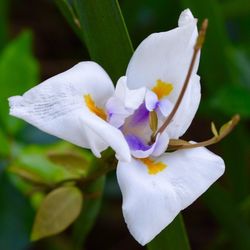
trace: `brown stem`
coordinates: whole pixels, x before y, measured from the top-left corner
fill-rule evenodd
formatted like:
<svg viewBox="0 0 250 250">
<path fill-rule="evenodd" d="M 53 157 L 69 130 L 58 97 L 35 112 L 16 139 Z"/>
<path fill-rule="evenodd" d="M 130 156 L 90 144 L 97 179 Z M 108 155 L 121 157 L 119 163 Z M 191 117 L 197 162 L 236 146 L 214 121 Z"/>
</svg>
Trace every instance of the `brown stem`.
<svg viewBox="0 0 250 250">
<path fill-rule="evenodd" d="M 158 130 L 154 137 L 153 138 L 154 141 L 157 135 L 157 134 L 161 133 L 164 131 L 171 121 L 176 113 L 179 107 L 187 88 L 195 63 L 199 50 L 201 49 L 205 39 L 205 36 L 208 24 L 208 20 L 206 18 L 203 22 L 197 38 L 195 46 L 194 45 L 194 50 L 190 65 L 188 71 L 182 88 L 178 98 L 176 102 L 174 107 L 164 123 L 163 124 Z"/>
<path fill-rule="evenodd" d="M 170 140 L 168 148 L 169 151 L 177 150 L 182 149 L 188 149 L 200 147 L 204 147 L 215 144 L 222 140 L 223 139 L 229 134 L 230 134 L 239 122 L 240 120 L 240 116 L 235 114 L 229 122 L 223 125 L 220 130 L 218 135 L 216 135 L 213 137 L 207 140 L 201 142 L 195 143 L 190 143 L 186 141 L 178 139 L 177 140 L 173 139 Z"/>
</svg>

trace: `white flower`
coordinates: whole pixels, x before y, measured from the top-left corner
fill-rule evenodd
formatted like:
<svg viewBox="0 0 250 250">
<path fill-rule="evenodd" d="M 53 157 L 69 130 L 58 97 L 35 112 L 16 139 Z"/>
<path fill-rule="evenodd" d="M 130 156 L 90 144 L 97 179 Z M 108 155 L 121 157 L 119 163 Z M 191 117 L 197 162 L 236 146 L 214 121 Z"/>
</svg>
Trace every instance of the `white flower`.
<svg viewBox="0 0 250 250">
<path fill-rule="evenodd" d="M 123 197 L 123 214 L 130 232 L 139 243 L 143 245 L 150 241 L 173 220 L 178 213 L 197 199 L 214 182 L 224 173 L 224 163 L 222 159 L 203 147 L 176 151 L 171 153 L 164 153 L 168 146 L 169 138 L 176 139 L 183 135 L 189 126 L 197 110 L 200 99 L 200 86 L 199 77 L 196 73 L 198 68 L 198 59 L 195 65 L 187 89 L 177 112 L 167 128 L 152 141 L 152 130 L 149 120 L 150 112 L 155 112 L 158 122 L 158 128 L 163 124 L 174 105 L 182 88 L 193 52 L 193 47 L 198 34 L 196 25 L 197 21 L 188 9 L 181 13 L 179 20 L 179 27 L 166 32 L 152 34 L 142 42 L 136 50 L 128 66 L 126 75 L 120 78 L 115 89 L 108 75 L 99 65 L 93 62 L 82 62 L 65 72 L 51 78 L 28 91 L 22 96 L 16 96 L 9 98 L 11 115 L 21 118 L 42 130 L 79 146 L 91 149 L 96 156 L 101 157 L 100 153 L 109 146 L 113 148 L 119 161 L 117 168 L 117 176 Z"/>
</svg>

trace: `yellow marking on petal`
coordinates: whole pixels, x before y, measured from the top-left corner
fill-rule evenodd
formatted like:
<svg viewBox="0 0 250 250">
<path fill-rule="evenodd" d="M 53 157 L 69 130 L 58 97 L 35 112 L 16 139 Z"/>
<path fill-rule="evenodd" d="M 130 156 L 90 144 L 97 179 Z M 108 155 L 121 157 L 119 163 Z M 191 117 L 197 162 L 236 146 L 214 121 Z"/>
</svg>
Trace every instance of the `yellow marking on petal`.
<svg viewBox="0 0 250 250">
<path fill-rule="evenodd" d="M 161 99 L 169 95 L 173 89 L 173 85 L 170 83 L 165 82 L 159 79 L 156 81 L 156 85 L 152 88 L 152 90 L 158 97 L 158 99 Z"/>
<path fill-rule="evenodd" d="M 107 119 L 107 116 L 104 110 L 101 108 L 97 106 L 96 105 L 90 94 L 86 94 L 88 95 L 84 95 L 84 99 L 87 106 L 91 112 L 95 114 L 102 119 L 105 120 Z"/>
<path fill-rule="evenodd" d="M 148 170 L 148 173 L 152 175 L 154 175 L 164 170 L 167 166 L 165 163 L 161 162 L 156 162 L 152 159 L 148 158 L 141 158 L 143 159 L 139 159 L 147 166 Z"/>
</svg>

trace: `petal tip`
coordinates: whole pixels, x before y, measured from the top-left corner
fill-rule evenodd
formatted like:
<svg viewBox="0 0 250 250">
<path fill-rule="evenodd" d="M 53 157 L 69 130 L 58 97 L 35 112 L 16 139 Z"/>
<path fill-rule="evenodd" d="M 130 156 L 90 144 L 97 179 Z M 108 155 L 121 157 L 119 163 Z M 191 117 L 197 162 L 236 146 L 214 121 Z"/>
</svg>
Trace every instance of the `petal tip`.
<svg viewBox="0 0 250 250">
<path fill-rule="evenodd" d="M 181 12 L 178 22 L 178 25 L 179 27 L 184 26 L 195 20 L 196 20 L 193 15 L 190 9 L 188 8 Z"/>
</svg>

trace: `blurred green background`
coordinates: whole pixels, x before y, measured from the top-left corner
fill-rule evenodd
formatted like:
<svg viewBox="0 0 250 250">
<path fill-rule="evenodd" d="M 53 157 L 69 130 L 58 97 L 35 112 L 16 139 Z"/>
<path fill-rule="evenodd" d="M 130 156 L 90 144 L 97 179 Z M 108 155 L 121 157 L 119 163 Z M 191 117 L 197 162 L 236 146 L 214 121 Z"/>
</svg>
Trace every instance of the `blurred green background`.
<svg viewBox="0 0 250 250">
<path fill-rule="evenodd" d="M 202 99 L 198 114 L 184 139 L 203 140 L 211 136 L 210 127 L 211 120 L 220 126 L 238 112 L 242 117 L 240 124 L 224 141 L 210 149 L 222 156 L 226 164 L 226 174 L 192 205 L 183 212 L 184 219 L 192 249 L 203 250 L 250 250 L 250 178 L 249 174 L 250 158 L 250 51 L 250 0 L 176 0 L 120 0 L 120 5 L 134 48 L 146 37 L 153 32 L 164 31 L 176 27 L 179 14 L 187 6 L 200 21 L 206 17 L 209 19 L 208 35 L 202 53 L 199 72 L 202 84 Z M 62 250 L 71 249 L 71 243 L 67 237 L 70 233 L 70 228 L 63 234 L 30 244 L 29 237 L 36 208 L 41 197 L 32 193 L 31 184 L 14 174 L 22 169 L 32 169 L 39 165 L 48 164 L 43 158 L 43 153 L 49 145 L 59 143 L 56 139 L 19 120 L 9 117 L 6 98 L 23 92 L 43 80 L 69 68 L 80 61 L 90 59 L 87 49 L 70 27 L 52 0 L 0 0 L 0 7 L 0 250 L 22 250 L 35 249 Z M 121 213 L 121 197 L 114 172 L 107 177 L 102 205 L 97 221 L 86 242 L 86 249 L 93 250 L 128 250 L 146 249 L 137 244 L 129 234 Z M 48 182 L 53 181 L 50 173 L 58 174 L 56 169 L 45 169 L 41 175 Z M 33 149 L 39 157 L 34 158 Z"/>
</svg>

